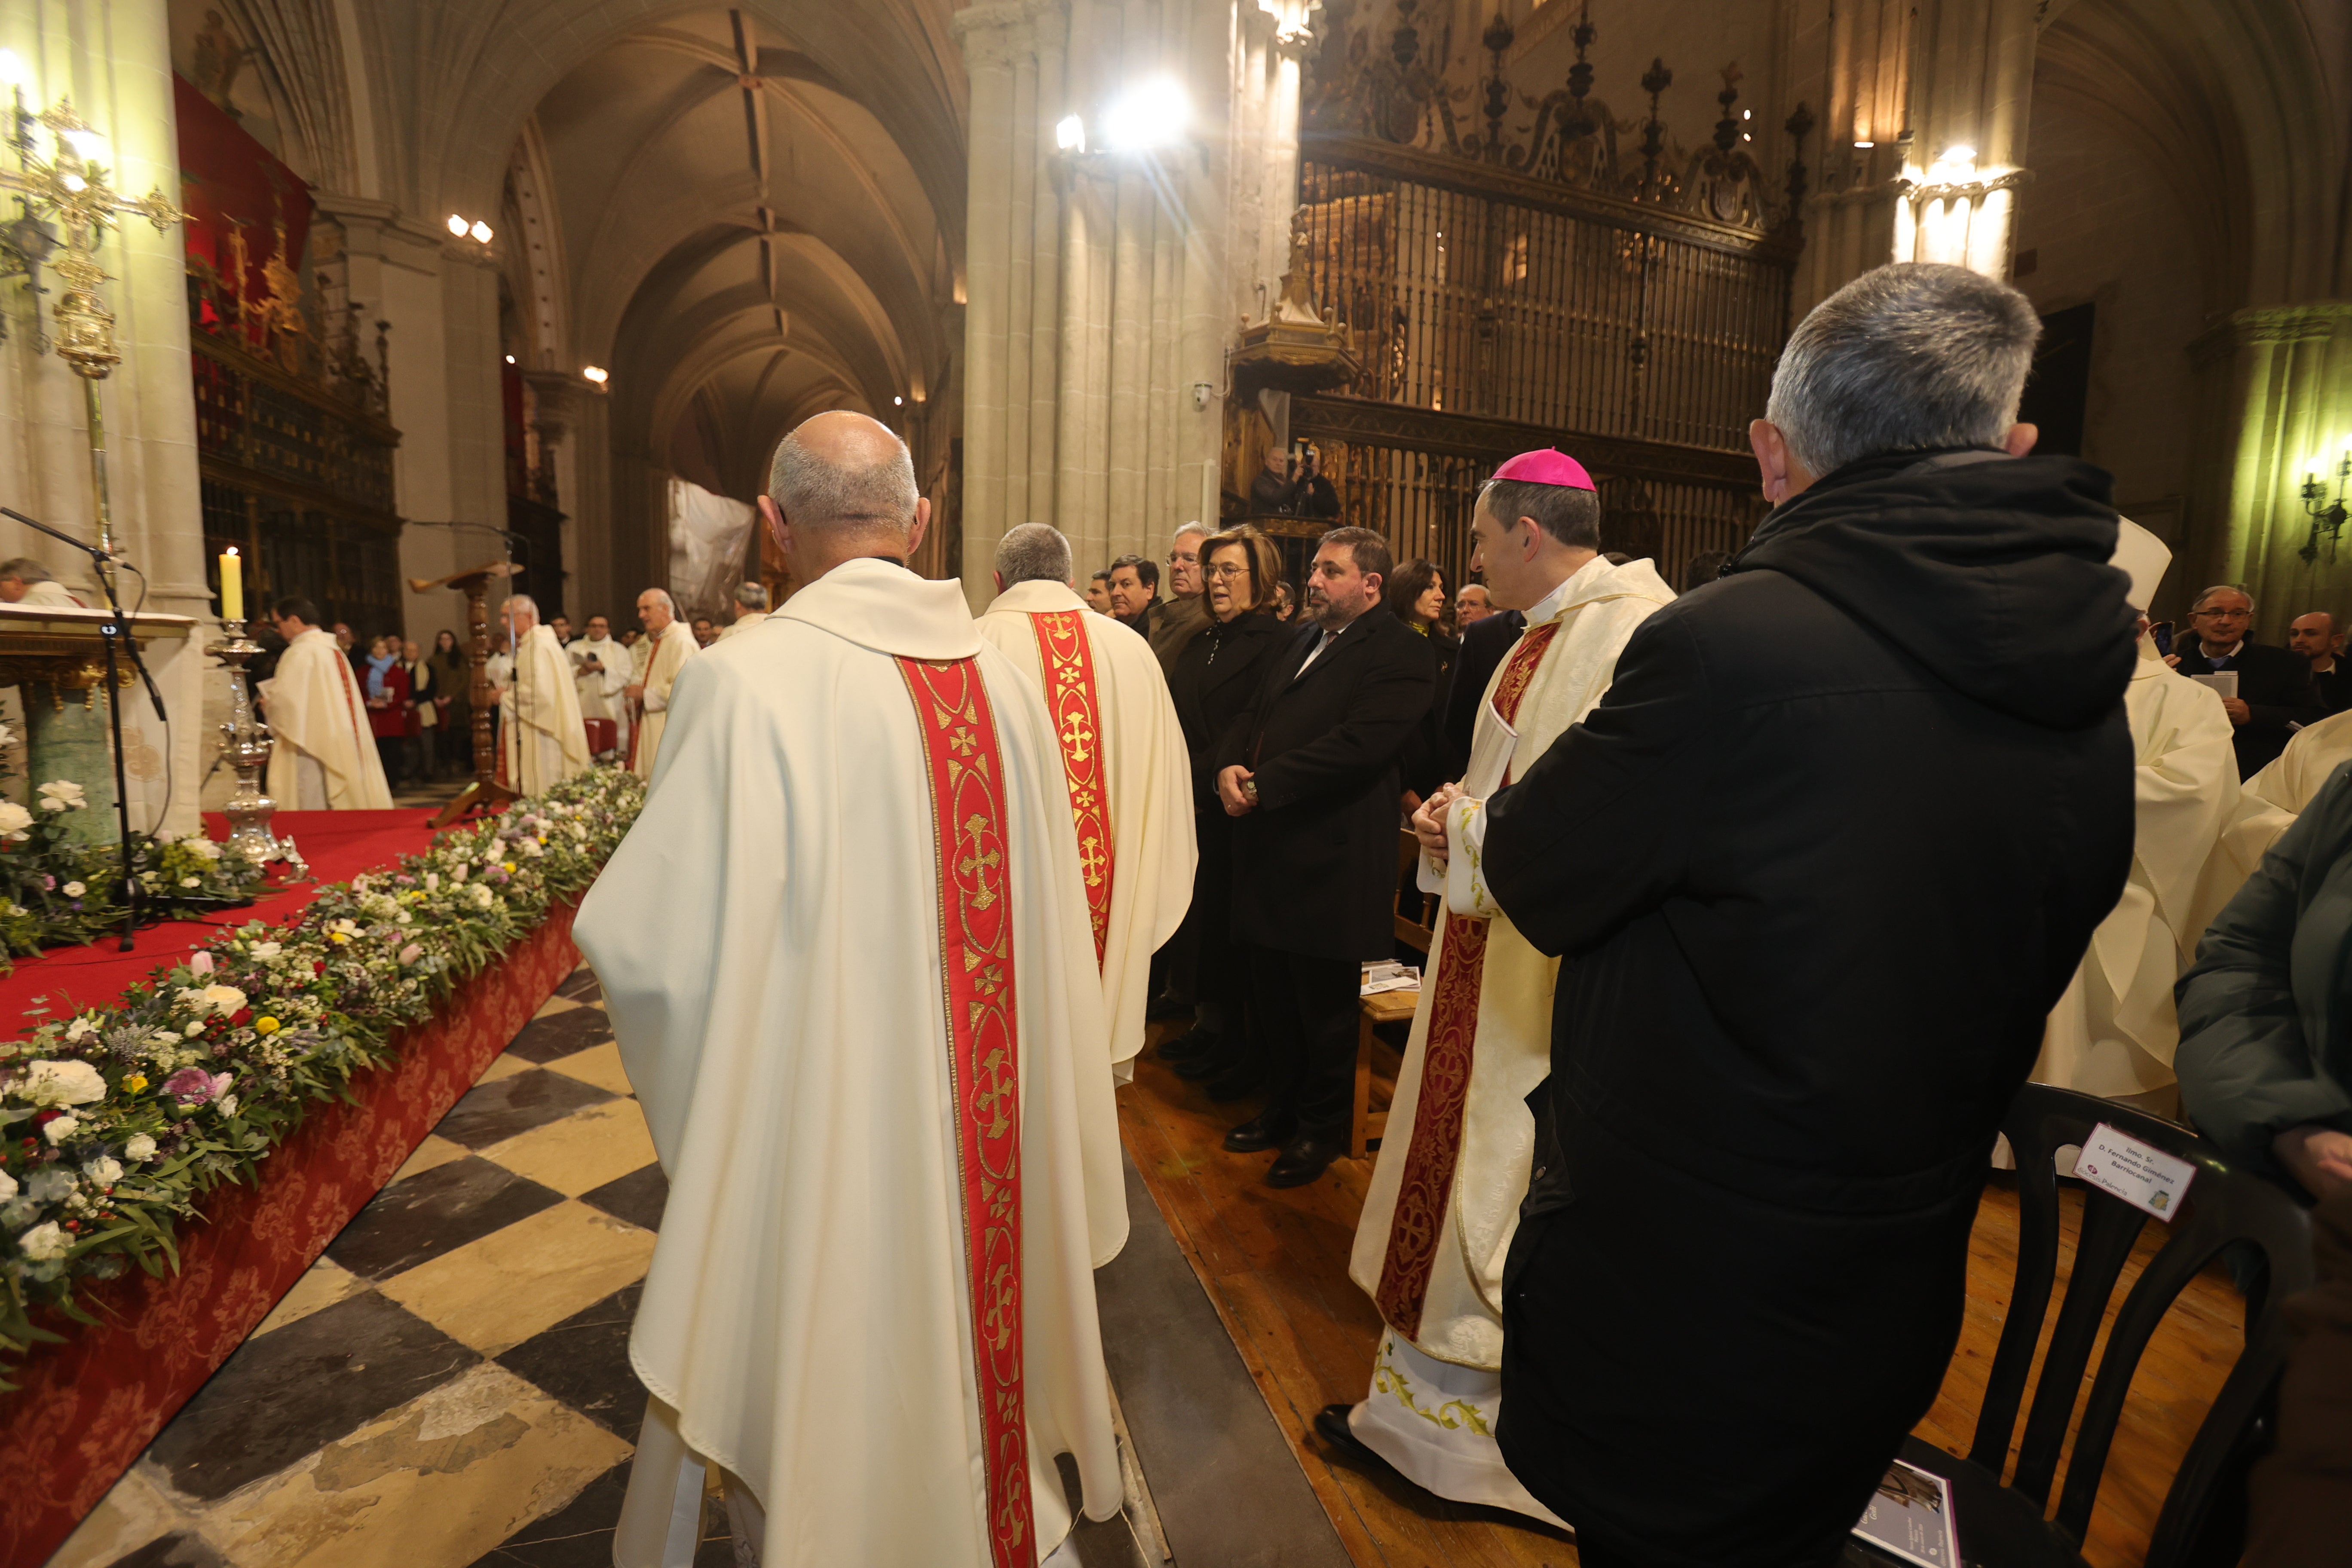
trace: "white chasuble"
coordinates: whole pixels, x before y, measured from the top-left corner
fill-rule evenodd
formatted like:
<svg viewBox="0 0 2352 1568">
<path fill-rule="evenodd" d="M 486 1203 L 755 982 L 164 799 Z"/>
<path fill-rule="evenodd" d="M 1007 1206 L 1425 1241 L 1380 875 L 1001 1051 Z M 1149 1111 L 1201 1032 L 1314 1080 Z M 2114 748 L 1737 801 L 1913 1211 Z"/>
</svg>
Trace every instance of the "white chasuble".
<svg viewBox="0 0 2352 1568">
<path fill-rule="evenodd" d="M 391 809 L 393 798 L 373 742 L 360 682 L 331 633 L 315 626 L 295 637 L 281 656 L 272 679 L 261 685 L 264 717 L 275 740 L 266 776 L 266 787 L 281 809 Z"/>
<path fill-rule="evenodd" d="M 1353 1411 L 1350 1429 L 1419 1484 L 1456 1500 L 1506 1508 L 1559 1523 L 1504 1467 L 1491 1433 L 1500 1397 L 1501 1271 L 1529 1178 L 1535 1129 L 1524 1099 L 1549 1072 L 1551 1004 L 1559 963 L 1530 945 L 1495 905 L 1476 871 L 1486 798 L 1520 774 L 1603 697 L 1624 644 L 1643 620 L 1675 597 L 1647 559 L 1616 566 L 1594 558 L 1533 610 L 1528 629 L 1495 672 L 1476 717 L 1471 760 L 1451 822 L 1447 910 L 1441 921 L 1350 1258 L 1350 1277 L 1372 1296 L 1387 1326 L 1368 1399 Z"/>
<path fill-rule="evenodd" d="M 660 633 L 641 641 L 640 647 L 646 649 L 639 682 L 644 688 L 635 737 L 634 769 L 641 778 L 653 778 L 677 677 L 688 660 L 702 652 L 687 624 L 675 619 Z"/>
<path fill-rule="evenodd" d="M 1100 963 L 1109 1058 L 1124 1081 L 1143 1043 L 1150 955 L 1175 932 L 1190 904 L 1196 853 L 1188 752 L 1161 667 L 1144 638 L 1114 620 L 1096 614 L 1065 584 L 1034 580 L 1008 588 L 977 621 L 978 630 L 1036 683 L 1051 720 L 1055 756 L 1071 790 L 1072 817 Z"/>
<path fill-rule="evenodd" d="M 2110 1099 L 2171 1089 L 2179 1029 L 2174 1003 L 2174 984 L 2190 961 L 2204 927 L 2194 918 L 2216 843 L 2241 806 L 2231 724 L 2218 694 L 2168 668 L 2144 640 L 2125 702 L 2137 756 L 2135 859 L 2117 904 L 2096 929 L 2069 986 L 2049 1016 L 2032 1079 Z M 2170 1108 L 2168 1103 L 2147 1107 L 2165 1114 Z"/>
<path fill-rule="evenodd" d="M 754 632 L 709 649 L 682 671 L 646 808 L 582 905 L 575 934 L 603 984 L 620 1050 L 672 1190 L 631 1342 L 632 1365 L 655 1397 L 614 1546 L 619 1568 L 653 1568 L 708 1459 L 746 1484 L 764 1512 L 766 1562 L 895 1568 L 1029 1568 L 1068 1531 L 1055 1456 L 1074 1454 L 1091 1517 L 1109 1518 L 1122 1496 L 1091 1271 L 1124 1244 L 1127 1215 L 1091 932 L 1063 783 L 1039 695 L 975 630 L 958 586 L 861 559 L 814 581 Z"/>
<path fill-rule="evenodd" d="M 563 650 L 574 672 L 574 682 L 583 719 L 608 719 L 615 722 L 619 751 L 625 756 L 629 724 L 624 692 L 634 678 L 632 651 L 614 637 L 578 639 Z M 592 670 L 582 668 L 590 658 L 597 661 L 602 669 Z"/>
<path fill-rule="evenodd" d="M 569 661 L 551 627 L 540 623 L 523 638 L 516 655 L 510 683 L 501 696 L 502 720 L 500 736 L 509 784 L 525 795 L 535 795 L 586 771 L 591 763 L 574 677 Z"/>
</svg>

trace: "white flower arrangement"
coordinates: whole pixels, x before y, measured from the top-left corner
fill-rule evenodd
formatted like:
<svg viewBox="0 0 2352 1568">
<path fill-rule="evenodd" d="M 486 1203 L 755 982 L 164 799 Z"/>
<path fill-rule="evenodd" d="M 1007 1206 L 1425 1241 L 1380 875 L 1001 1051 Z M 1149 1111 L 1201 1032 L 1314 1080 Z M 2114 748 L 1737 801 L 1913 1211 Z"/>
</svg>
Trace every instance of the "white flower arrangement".
<svg viewBox="0 0 2352 1568">
<path fill-rule="evenodd" d="M 37 792 L 42 808 L 52 813 L 86 807 L 86 792 L 80 784 L 66 780 L 56 780 L 37 785 Z"/>
<path fill-rule="evenodd" d="M 119 1006 L 77 1012 L 39 1025 L 26 1039 L 0 1043 L 0 1373 L 31 1343 L 35 1310 L 70 1306 L 78 1283 L 113 1277 L 134 1264 L 159 1270 L 175 1266 L 170 1238 L 208 1189 L 227 1179 L 268 1179 L 265 1158 L 317 1105 L 342 1095 L 353 1074 L 394 1057 L 399 1030 L 428 1017 L 460 981 L 481 971 L 539 924 L 552 903 L 582 893 L 635 818 L 645 790 L 632 773 L 603 767 L 490 820 L 446 832 L 432 849 L 343 886 L 325 888 L 301 915 L 286 925 L 219 928 L 205 949 L 125 994 Z M 204 858 L 184 839 L 170 847 L 173 879 Z M 584 838 L 559 833 L 537 847 L 538 830 L 557 820 L 583 826 Z"/>
</svg>

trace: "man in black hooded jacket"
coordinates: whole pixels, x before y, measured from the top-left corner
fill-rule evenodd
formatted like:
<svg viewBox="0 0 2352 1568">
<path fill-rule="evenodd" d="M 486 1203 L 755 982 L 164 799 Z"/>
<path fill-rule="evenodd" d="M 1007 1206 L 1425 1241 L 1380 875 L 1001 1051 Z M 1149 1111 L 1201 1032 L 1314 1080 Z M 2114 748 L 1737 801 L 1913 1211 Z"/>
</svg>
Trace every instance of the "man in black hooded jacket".
<svg viewBox="0 0 2352 1568">
<path fill-rule="evenodd" d="M 2047 1014 L 2121 889 L 2133 853 L 2133 752 L 2121 700 L 2135 657 L 2107 475 L 2074 458 L 2029 457 L 2034 430 L 2012 423 L 2039 323 L 2022 295 L 1962 268 L 1907 263 L 1871 272 L 1824 301 L 1791 336 L 1754 439 L 1773 510 L 1720 580 L 1658 612 L 1633 636 L 1602 704 L 1489 805 L 1483 863 L 1502 908 L 1537 947 L 1559 955 L 1550 1079 L 1534 1096 L 1537 1168 L 1506 1270 L 1501 1450 L 1521 1481 L 1576 1529 L 1585 1568 L 1832 1563 L 1897 1446 L 1935 1399 L 1962 1320 L 1969 1237 L 1999 1118 L 2032 1067 Z"/>
</svg>

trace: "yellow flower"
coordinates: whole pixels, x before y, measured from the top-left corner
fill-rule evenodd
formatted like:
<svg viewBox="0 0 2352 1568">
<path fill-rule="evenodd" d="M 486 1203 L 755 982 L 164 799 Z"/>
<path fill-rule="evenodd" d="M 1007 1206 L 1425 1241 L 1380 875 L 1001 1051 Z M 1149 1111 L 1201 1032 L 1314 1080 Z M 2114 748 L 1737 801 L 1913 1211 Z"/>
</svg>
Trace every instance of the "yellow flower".
<svg viewBox="0 0 2352 1568">
<path fill-rule="evenodd" d="M 150 1081 L 144 1074 L 133 1073 L 125 1078 L 122 1081 L 123 1088 L 129 1092 L 135 1094 L 143 1091 Z"/>
<path fill-rule="evenodd" d="M 338 944 L 348 944 L 351 939 L 347 933 L 337 931 L 330 933 L 330 940 Z"/>
<path fill-rule="evenodd" d="M 278 1020 L 272 1016 L 264 1015 L 254 1021 L 253 1026 L 257 1033 L 265 1035 L 275 1032 L 281 1026 Z"/>
<path fill-rule="evenodd" d="M 514 862 L 503 862 L 502 869 L 510 876 L 516 872 L 517 868 Z"/>
</svg>

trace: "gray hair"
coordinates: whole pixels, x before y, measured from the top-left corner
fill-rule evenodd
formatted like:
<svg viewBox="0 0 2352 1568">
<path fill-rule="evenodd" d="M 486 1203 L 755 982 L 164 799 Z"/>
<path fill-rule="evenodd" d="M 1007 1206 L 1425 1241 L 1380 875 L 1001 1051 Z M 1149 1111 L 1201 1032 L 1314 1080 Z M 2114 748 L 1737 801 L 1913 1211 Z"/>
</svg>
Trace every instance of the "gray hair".
<svg viewBox="0 0 2352 1568">
<path fill-rule="evenodd" d="M 1026 522 L 1011 529 L 999 542 L 995 557 L 995 568 L 1005 588 L 1028 581 L 1069 582 L 1074 573 L 1072 550 L 1068 540 L 1058 530 L 1042 522 Z"/>
<path fill-rule="evenodd" d="M 55 580 L 53 574 L 38 560 L 28 557 L 20 557 L 0 562 L 0 580 L 14 579 L 28 584 Z"/>
<path fill-rule="evenodd" d="M 676 603 L 671 595 L 665 589 L 658 587 L 650 587 L 641 593 L 640 598 L 649 595 L 659 601 L 669 612 L 674 618 L 677 613 Z"/>
<path fill-rule="evenodd" d="M 534 599 L 526 595 L 510 595 L 501 602 L 501 614 L 512 611 L 527 613 L 535 619 L 539 617 L 540 612 Z"/>
<path fill-rule="evenodd" d="M 860 468 L 840 463 L 811 452 L 800 440 L 797 429 L 781 443 L 772 465 L 769 493 L 791 526 L 856 531 L 908 528 L 914 519 L 919 495 L 911 458 L 904 442 L 894 438 L 884 459 Z"/>
<path fill-rule="evenodd" d="M 733 593 L 736 602 L 748 609 L 765 610 L 769 605 L 768 592 L 762 584 L 749 582 L 737 585 Z"/>
<path fill-rule="evenodd" d="M 2189 605 L 2189 613 L 2194 614 L 2202 610 L 2213 595 L 2224 593 L 2235 594 L 2246 599 L 2250 614 L 2254 607 L 2254 597 L 2240 585 L 2230 584 L 2217 584 L 2202 589 Z M 5 568 L 0 568 L 0 573 L 5 573 Z"/>
<path fill-rule="evenodd" d="M 2031 303 L 2016 289 L 1963 268 L 1934 262 L 1884 265 L 1851 281 L 1815 307 L 1791 334 L 1776 368 L 1765 416 L 1780 431 L 1794 458 L 1817 478 L 1881 453 L 2000 446 L 2013 424 L 2041 325 Z"/>
<path fill-rule="evenodd" d="M 1171 534 L 1171 548 L 1175 540 L 1180 539 L 1189 533 L 1208 536 L 1215 531 L 1198 520 L 1187 521 L 1176 528 Z"/>
</svg>

